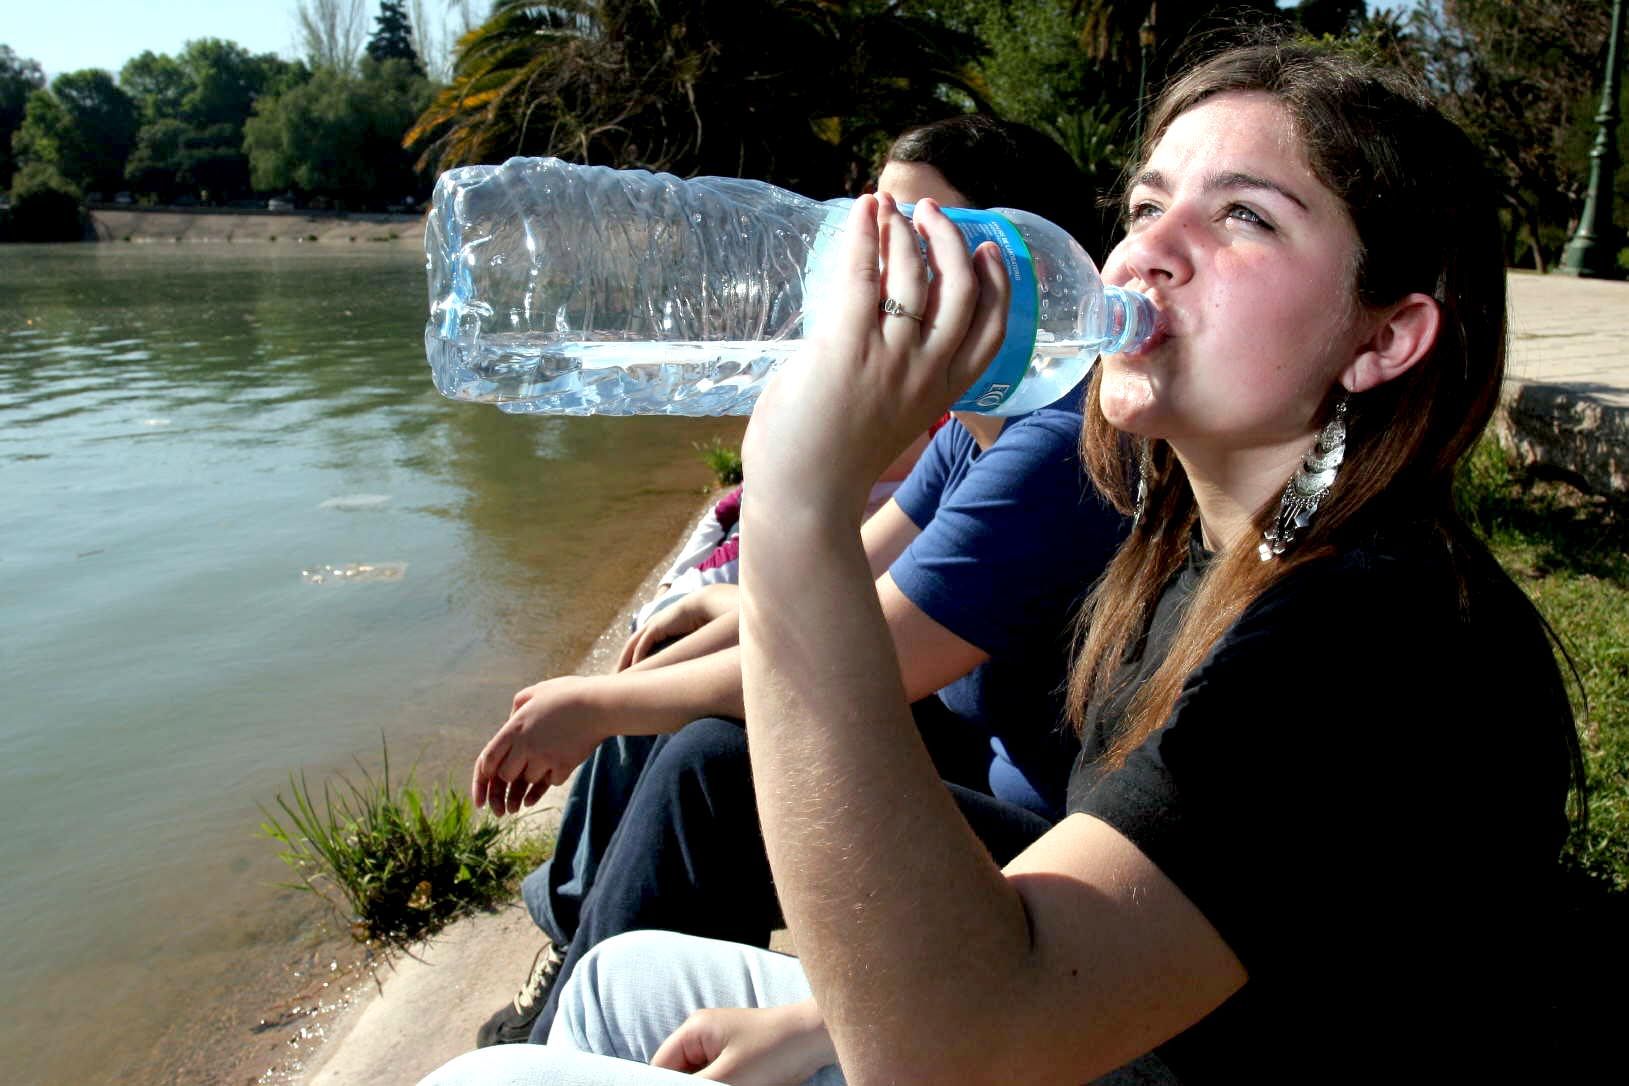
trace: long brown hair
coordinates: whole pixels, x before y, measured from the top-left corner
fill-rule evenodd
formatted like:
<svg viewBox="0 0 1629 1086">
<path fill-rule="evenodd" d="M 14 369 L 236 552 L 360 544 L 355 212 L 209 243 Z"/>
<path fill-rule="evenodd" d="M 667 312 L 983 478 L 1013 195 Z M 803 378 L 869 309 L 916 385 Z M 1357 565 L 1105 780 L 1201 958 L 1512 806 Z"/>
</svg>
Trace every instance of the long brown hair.
<svg viewBox="0 0 1629 1086">
<path fill-rule="evenodd" d="M 1288 552 L 1273 562 L 1260 561 L 1255 546 L 1277 511 L 1277 495 L 1254 514 L 1255 536 L 1237 541 L 1210 563 L 1156 673 L 1134 696 L 1103 761 L 1115 766 L 1170 715 L 1185 680 L 1243 611 L 1277 579 L 1372 529 L 1381 518 L 1416 522 L 1433 529 L 1458 569 L 1491 558 L 1455 513 L 1451 491 L 1455 467 L 1481 434 L 1497 404 L 1506 360 L 1505 277 L 1495 192 L 1469 139 L 1401 75 L 1312 43 L 1284 42 L 1233 48 L 1188 71 L 1165 91 L 1151 113 L 1143 159 L 1176 117 L 1215 95 L 1237 91 L 1267 92 L 1287 110 L 1311 170 L 1345 204 L 1358 240 L 1353 277 L 1357 306 L 1382 307 L 1416 291 L 1435 297 L 1442 313 L 1439 333 L 1430 354 L 1401 376 L 1351 399 L 1346 461 L 1311 525 Z M 1100 491 L 1125 513 L 1133 508 L 1139 457 L 1147 457 L 1147 498 L 1142 516 L 1083 609 L 1069 691 L 1070 715 L 1078 730 L 1090 700 L 1111 695 L 1122 663 L 1143 635 L 1163 587 L 1185 562 L 1198 510 L 1182 466 L 1165 441 L 1138 441 L 1110 427 L 1099 407 L 1100 379 L 1094 375 L 1082 440 L 1084 462 Z M 1570 747 L 1577 774 L 1576 738 L 1569 723 Z"/>
</svg>

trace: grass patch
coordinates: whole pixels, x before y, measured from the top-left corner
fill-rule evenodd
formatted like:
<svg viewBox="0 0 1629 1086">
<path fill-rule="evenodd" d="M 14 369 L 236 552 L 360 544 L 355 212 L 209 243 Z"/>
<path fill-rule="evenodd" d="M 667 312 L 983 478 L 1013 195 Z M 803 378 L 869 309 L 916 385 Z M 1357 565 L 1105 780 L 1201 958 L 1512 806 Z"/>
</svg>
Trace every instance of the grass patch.
<svg viewBox="0 0 1629 1086">
<path fill-rule="evenodd" d="M 1462 511 L 1484 537 L 1502 565 L 1531 597 L 1559 635 L 1580 675 L 1584 698 L 1574 696 L 1589 793 L 1588 830 L 1574 827 L 1563 857 L 1570 872 L 1616 895 L 1629 894 L 1629 509 L 1559 483 L 1530 481 L 1517 474 L 1496 442 L 1486 438 L 1462 467 L 1457 493 Z"/>
<path fill-rule="evenodd" d="M 276 795 L 280 816 L 264 808 L 261 834 L 282 846 L 279 856 L 299 878 L 287 887 L 316 894 L 347 919 L 351 936 L 364 943 L 399 950 L 436 931 L 459 916 L 495 906 L 513 895 L 517 881 L 551 854 L 552 839 L 516 836 L 489 817 L 477 815 L 468 794 L 445 781 L 424 791 L 415 783 L 413 769 L 400 783 L 392 780 L 387 748 L 382 753 L 383 769 L 377 778 L 358 763 L 358 780 L 342 774 L 322 786 L 319 800 L 302 774 L 290 776 L 290 796 Z"/>
<path fill-rule="evenodd" d="M 1525 479 L 1491 437 L 1486 437 L 1462 466 L 1455 492 L 1461 511 L 1487 541 L 1496 558 L 1537 605 L 1567 649 L 1583 688 L 1572 692 L 1588 791 L 1588 828 L 1575 821 L 1563 850 L 1561 911 L 1554 924 L 1552 992 L 1554 1019 L 1534 1024 L 1556 1038 L 1556 1082 L 1600 1082 L 1621 1078 L 1621 1049 L 1608 1039 L 1620 1033 L 1629 1002 L 1622 978 L 1629 973 L 1629 552 L 1629 506 L 1581 493 L 1566 484 Z"/>
<path fill-rule="evenodd" d="M 738 485 L 743 479 L 742 457 L 738 447 L 729 445 L 720 438 L 716 436 L 705 444 L 697 443 L 693 446 L 697 451 L 701 459 L 714 474 L 718 486 L 722 487 Z"/>
</svg>

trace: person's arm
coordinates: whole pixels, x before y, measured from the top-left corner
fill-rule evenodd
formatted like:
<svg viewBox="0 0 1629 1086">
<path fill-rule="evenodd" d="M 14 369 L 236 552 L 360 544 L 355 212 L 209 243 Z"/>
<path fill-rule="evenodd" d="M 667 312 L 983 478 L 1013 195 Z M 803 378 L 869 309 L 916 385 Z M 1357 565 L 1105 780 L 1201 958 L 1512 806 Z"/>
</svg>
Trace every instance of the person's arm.
<svg viewBox="0 0 1629 1086">
<path fill-rule="evenodd" d="M 850 287 L 843 320 L 818 343 L 821 366 L 787 367 L 761 399 L 747 438 L 748 469 L 760 487 L 743 517 L 748 549 L 742 571 L 742 660 L 749 745 L 765 840 L 781 903 L 848 1081 L 1054 1082 L 1076 1084 L 1107 1072 L 1198 1020 L 1244 982 L 1243 969 L 1203 915 L 1125 838 L 1097 819 L 1073 815 L 1003 872 L 996 868 L 946 793 L 914 731 L 900 670 L 890 662 L 889 632 L 858 535 L 858 515 L 879 456 L 902 444 L 976 374 L 1001 339 L 1006 282 L 988 245 L 969 264 L 957 233 L 929 200 L 917 205 L 916 222 L 928 233 L 935 278 L 911 280 L 917 248 L 904 219 L 861 198 L 850 221 Z M 921 324 L 877 315 L 879 233 L 891 267 L 887 293 L 926 317 Z M 781 483 L 795 477 L 804 483 L 794 502 Z M 977 977 L 977 983 L 946 983 L 956 970 Z"/>
<path fill-rule="evenodd" d="M 598 743 L 616 734 L 656 734 L 674 731 L 693 720 L 709 716 L 744 717 L 746 710 L 742 692 L 741 649 L 734 643 L 736 614 L 717 619 L 721 637 L 732 642 L 716 651 L 662 666 L 634 667 L 605 676 L 553 678 L 517 693 L 510 716 L 476 758 L 471 795 L 497 813 L 513 813 L 538 801 L 550 785 L 561 783 Z M 984 661 L 984 653 L 933 620 L 895 588 L 886 574 L 871 590 L 872 606 L 885 610 L 890 654 L 896 658 L 912 700 L 926 696 Z"/>
<path fill-rule="evenodd" d="M 922 531 L 901 508 L 895 499 L 891 498 L 865 521 L 860 532 L 873 579 L 880 578 Z"/>
<path fill-rule="evenodd" d="M 620 671 L 634 667 L 650 668 L 696 657 L 737 643 L 735 616 L 738 587 L 733 581 L 707 585 L 689 593 L 651 615 L 642 627 L 628 638 L 615 669 Z M 675 642 L 660 652 L 653 652 L 655 647 L 669 641 Z"/>
<path fill-rule="evenodd" d="M 675 731 L 691 720 L 713 715 L 742 716 L 739 649 L 731 649 L 653 671 L 627 671 L 592 677 L 569 676 L 540 682 L 517 693 L 511 714 L 475 760 L 471 790 L 477 806 L 487 805 L 496 814 L 513 813 L 538 801 L 549 786 L 562 783 L 602 740 L 618 734 L 656 734 Z"/>
</svg>

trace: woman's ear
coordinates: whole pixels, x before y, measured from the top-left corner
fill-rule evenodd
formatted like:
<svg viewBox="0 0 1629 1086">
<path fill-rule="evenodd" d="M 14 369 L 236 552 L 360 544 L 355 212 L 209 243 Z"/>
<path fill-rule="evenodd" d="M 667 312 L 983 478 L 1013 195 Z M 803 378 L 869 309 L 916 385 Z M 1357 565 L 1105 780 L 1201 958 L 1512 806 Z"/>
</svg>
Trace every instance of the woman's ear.
<svg viewBox="0 0 1629 1086">
<path fill-rule="evenodd" d="M 1401 376 L 1429 353 L 1436 341 L 1441 319 L 1441 310 L 1435 299 L 1423 293 L 1413 293 L 1381 311 L 1370 337 L 1360 345 L 1354 357 L 1340 375 L 1340 382 L 1349 393 L 1360 393 Z"/>
</svg>

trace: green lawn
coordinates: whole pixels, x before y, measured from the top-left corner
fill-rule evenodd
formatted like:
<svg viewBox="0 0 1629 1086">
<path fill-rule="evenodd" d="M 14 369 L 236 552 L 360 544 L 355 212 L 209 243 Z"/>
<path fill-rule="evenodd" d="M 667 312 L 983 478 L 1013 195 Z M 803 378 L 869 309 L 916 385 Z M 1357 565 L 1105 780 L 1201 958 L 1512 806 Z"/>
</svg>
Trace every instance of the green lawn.
<svg viewBox="0 0 1629 1086">
<path fill-rule="evenodd" d="M 1565 854 L 1568 868 L 1616 894 L 1629 893 L 1629 508 L 1585 495 L 1560 483 L 1530 483 L 1518 478 L 1497 446 L 1486 440 L 1463 470 L 1459 492 L 1463 509 L 1489 542 L 1501 564 L 1531 596 L 1563 642 L 1583 688 L 1574 698 L 1589 787 L 1588 829 L 1575 826 Z"/>
<path fill-rule="evenodd" d="M 1629 531 L 1629 505 L 1587 496 L 1561 483 L 1527 481 L 1517 476 L 1499 447 L 1486 438 L 1460 473 L 1461 507 L 1487 539 L 1500 562 L 1534 600 L 1564 644 L 1582 688 L 1574 696 L 1588 788 L 1588 827 L 1575 820 L 1564 854 L 1566 898 L 1556 932 L 1553 1002 L 1558 1018 L 1534 1025 L 1553 1033 L 1558 1052 L 1556 1082 L 1612 1081 L 1622 1075 L 1621 1043 L 1612 1041 L 1629 1017 L 1629 811 Z"/>
</svg>

